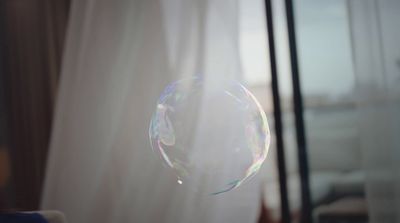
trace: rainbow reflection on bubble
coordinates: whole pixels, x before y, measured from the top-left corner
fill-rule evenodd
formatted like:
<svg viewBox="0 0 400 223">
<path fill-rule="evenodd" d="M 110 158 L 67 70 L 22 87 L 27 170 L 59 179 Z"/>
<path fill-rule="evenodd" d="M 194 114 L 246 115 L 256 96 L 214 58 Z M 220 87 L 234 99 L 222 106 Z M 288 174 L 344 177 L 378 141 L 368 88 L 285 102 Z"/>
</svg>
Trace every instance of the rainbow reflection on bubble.
<svg viewBox="0 0 400 223">
<path fill-rule="evenodd" d="M 257 173 L 267 156 L 270 140 L 270 134 L 266 116 L 260 104 L 252 93 L 237 81 L 229 80 L 210 81 L 195 77 L 173 82 L 166 87 L 158 100 L 155 111 L 150 122 L 149 133 L 150 140 L 153 150 L 168 168 L 176 175 L 178 184 L 184 185 L 198 192 L 214 195 L 229 191 L 238 187 Z"/>
</svg>

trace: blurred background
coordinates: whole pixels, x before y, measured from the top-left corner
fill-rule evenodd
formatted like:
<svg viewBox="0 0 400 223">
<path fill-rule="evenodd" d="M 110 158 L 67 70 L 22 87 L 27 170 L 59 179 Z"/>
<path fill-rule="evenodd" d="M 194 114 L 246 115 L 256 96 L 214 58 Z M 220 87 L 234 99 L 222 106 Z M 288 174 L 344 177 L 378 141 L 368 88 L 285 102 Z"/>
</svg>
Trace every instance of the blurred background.
<svg viewBox="0 0 400 223">
<path fill-rule="evenodd" d="M 242 0 L 228 1 L 196 0 L 120 0 L 116 1 L 40 0 L 2 0 L 0 7 L 0 210 L 10 212 L 54 209 L 63 212 L 69 222 L 318 222 L 322 223 L 345 222 L 400 222 L 400 56 L 400 0 L 295 0 L 292 9 L 295 33 L 288 32 L 287 1 Z M 157 99 L 168 82 L 201 72 L 210 75 L 239 78 L 259 100 L 269 119 L 272 141 L 267 159 L 256 177 L 239 188 L 220 196 L 201 197 L 180 189 L 165 169 L 154 159 L 148 140 L 148 125 Z M 276 120 L 272 89 L 271 60 L 266 13 L 266 2 L 272 3 L 273 30 L 281 115 L 282 131 L 276 132 Z M 300 92 L 293 91 L 293 48 L 297 57 Z M 298 131 L 304 132 L 306 159 L 299 156 Z M 302 97 L 302 115 L 295 111 L 296 97 Z M 284 170 L 278 168 L 278 150 L 283 151 Z M 295 125 L 299 117 L 304 121 L 304 130 Z M 277 146 L 277 133 L 283 138 L 283 146 Z M 298 46 L 291 46 L 289 40 L 293 36 Z"/>
</svg>

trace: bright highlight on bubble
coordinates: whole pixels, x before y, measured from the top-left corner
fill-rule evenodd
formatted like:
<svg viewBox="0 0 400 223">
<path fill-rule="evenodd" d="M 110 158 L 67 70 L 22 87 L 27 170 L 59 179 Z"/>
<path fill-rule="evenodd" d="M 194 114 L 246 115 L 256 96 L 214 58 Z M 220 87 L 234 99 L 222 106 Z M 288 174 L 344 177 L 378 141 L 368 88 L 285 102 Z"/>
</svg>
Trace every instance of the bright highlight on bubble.
<svg viewBox="0 0 400 223">
<path fill-rule="evenodd" d="M 256 174 L 259 170 L 267 155 L 270 139 L 270 134 L 266 116 L 260 104 L 251 92 L 238 82 L 231 80 L 223 80 L 211 81 L 195 77 L 174 82 L 167 86 L 158 100 L 155 112 L 152 117 L 149 129 L 149 134 L 151 145 L 154 151 L 168 168 L 172 170 L 177 179 L 177 183 L 190 188 L 196 192 L 211 194 L 219 194 L 236 188 Z"/>
</svg>

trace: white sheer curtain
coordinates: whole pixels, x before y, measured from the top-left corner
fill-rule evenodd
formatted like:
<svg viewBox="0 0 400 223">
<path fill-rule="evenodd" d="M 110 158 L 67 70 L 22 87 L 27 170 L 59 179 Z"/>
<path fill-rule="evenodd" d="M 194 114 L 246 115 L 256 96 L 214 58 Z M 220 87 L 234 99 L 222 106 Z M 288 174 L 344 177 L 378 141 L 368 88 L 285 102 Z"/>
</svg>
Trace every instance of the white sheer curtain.
<svg viewBox="0 0 400 223">
<path fill-rule="evenodd" d="M 375 223 L 387 223 L 400 222 L 400 139 L 399 135 L 400 129 L 400 47 L 400 0 L 351 0 L 349 4 L 349 9 L 356 78 L 356 84 L 360 125 L 360 138 L 364 165 L 366 173 L 366 192 L 370 222 Z"/>
<path fill-rule="evenodd" d="M 188 0 L 75 0 L 72 4 L 70 20 L 50 149 L 42 206 L 46 209 L 57 209 L 64 212 L 69 222 L 175 222 L 255 222 L 258 215 L 260 199 L 259 176 L 236 190 L 219 196 L 201 196 L 179 188 L 174 177 L 166 171 L 152 153 L 148 139 L 148 125 L 158 97 L 167 84 L 182 77 L 201 73 L 210 78 L 231 77 L 239 78 L 241 72 L 238 51 L 238 7 L 236 1 Z"/>
</svg>

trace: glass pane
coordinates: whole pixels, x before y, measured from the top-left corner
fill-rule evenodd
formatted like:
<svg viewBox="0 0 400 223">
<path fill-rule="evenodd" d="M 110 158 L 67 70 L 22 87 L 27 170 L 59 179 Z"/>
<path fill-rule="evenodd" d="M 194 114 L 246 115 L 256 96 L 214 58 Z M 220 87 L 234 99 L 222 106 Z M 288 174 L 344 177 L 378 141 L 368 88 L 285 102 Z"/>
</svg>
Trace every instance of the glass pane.
<svg viewBox="0 0 400 223">
<path fill-rule="evenodd" d="M 329 222 L 338 218 L 347 222 L 359 222 L 366 219 L 367 214 L 365 208 L 364 172 L 360 158 L 361 151 L 359 137 L 355 92 L 355 76 L 353 70 L 351 40 L 347 3 L 343 0 L 326 1 L 306 0 L 296 1 L 295 10 L 300 73 L 304 103 L 304 111 L 310 173 L 310 186 L 314 218 L 316 222 Z"/>
<path fill-rule="evenodd" d="M 303 97 L 310 172 L 310 188 L 312 197 L 313 213 L 316 222 L 366 222 L 368 217 L 376 222 L 395 222 L 396 214 L 398 182 L 392 172 L 398 170 L 399 144 L 398 137 L 393 136 L 399 131 L 399 104 L 399 47 L 397 41 L 400 37 L 399 24 L 400 5 L 398 1 L 355 1 L 335 0 L 331 1 L 301 0 L 295 2 L 295 13 L 300 73 Z"/>
<path fill-rule="evenodd" d="M 350 207 L 358 208 L 366 208 L 363 201 L 365 192 L 363 181 L 364 172 L 359 158 L 361 152 L 360 147 L 355 92 L 355 77 L 353 70 L 350 32 L 346 1 L 342 0 L 326 1 L 302 0 L 295 3 L 296 25 L 300 74 L 304 104 L 304 115 L 308 148 L 308 154 L 310 173 L 310 187 L 314 217 L 316 221 L 327 221 L 335 218 L 341 208 L 348 209 L 350 215 L 355 214 L 350 211 Z M 366 212 L 354 219 L 358 221 L 366 217 Z"/>
</svg>

